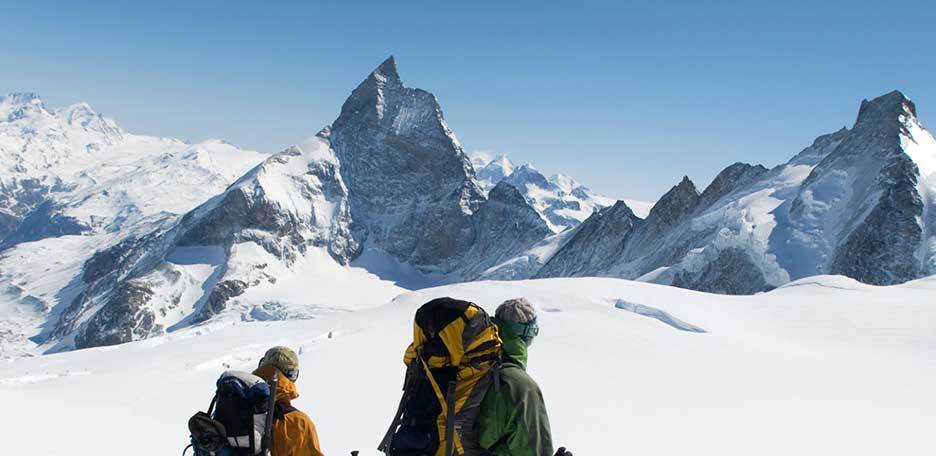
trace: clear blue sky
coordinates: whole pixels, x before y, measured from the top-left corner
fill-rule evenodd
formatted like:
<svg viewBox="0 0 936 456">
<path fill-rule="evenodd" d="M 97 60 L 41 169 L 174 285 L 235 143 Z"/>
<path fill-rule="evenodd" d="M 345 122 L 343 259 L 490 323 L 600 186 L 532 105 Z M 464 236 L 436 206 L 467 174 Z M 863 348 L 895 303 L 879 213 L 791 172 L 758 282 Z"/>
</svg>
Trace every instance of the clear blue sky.
<svg viewBox="0 0 936 456">
<path fill-rule="evenodd" d="M 899 88 L 916 102 L 923 121 L 936 124 L 936 76 L 936 9 L 931 2 L 635 2 L 365 2 L 92 2 L 5 2 L 0 17 L 0 92 L 37 91 L 51 106 L 85 101 L 132 132 L 191 139 L 222 138 L 239 145 L 272 153 L 313 134 L 336 118 L 342 102 L 359 81 L 388 55 L 394 54 L 405 83 L 437 94 L 449 122 L 468 151 L 485 149 L 509 154 L 519 162 L 531 162 L 546 173 L 565 172 L 608 196 L 655 199 L 686 174 L 704 187 L 719 170 L 736 160 L 774 165 L 784 161 L 822 134 L 853 123 L 860 101 Z"/>
</svg>

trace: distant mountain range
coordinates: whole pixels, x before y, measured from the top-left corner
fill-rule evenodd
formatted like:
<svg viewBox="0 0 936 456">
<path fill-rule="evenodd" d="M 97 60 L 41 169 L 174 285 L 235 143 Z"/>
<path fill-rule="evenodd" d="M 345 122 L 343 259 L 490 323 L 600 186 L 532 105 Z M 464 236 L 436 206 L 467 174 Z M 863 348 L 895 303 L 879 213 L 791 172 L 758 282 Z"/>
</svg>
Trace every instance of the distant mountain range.
<svg viewBox="0 0 936 456">
<path fill-rule="evenodd" d="M 727 167 L 702 192 L 686 177 L 653 204 L 598 196 L 566 175 L 545 176 L 530 165 L 515 166 L 506 156 L 468 156 L 444 118 L 438 100 L 429 92 L 404 86 L 391 56 L 363 80 L 346 100 L 337 119 L 304 143 L 272 155 L 243 150 L 220 141 L 189 144 L 175 140 L 130 134 L 83 104 L 54 111 L 34 95 L 14 94 L 0 99 L 0 357 L 105 345 L 141 339 L 232 313 L 245 319 L 305 317 L 315 296 L 334 296 L 337 285 L 323 274 L 355 268 L 372 281 L 415 277 L 427 284 L 488 279 L 582 276 L 621 277 L 719 293 L 746 294 L 768 290 L 796 279 L 817 274 L 842 274 L 870 284 L 889 285 L 936 273 L 936 141 L 917 119 L 914 104 L 898 91 L 862 103 L 855 126 L 819 138 L 785 164 L 773 168 L 739 163 Z M 270 298 L 287 283 L 303 283 L 299 298 Z M 337 296 L 358 291 L 354 285 L 339 289 Z"/>
<path fill-rule="evenodd" d="M 527 201 L 543 218 L 553 231 L 557 233 L 577 225 L 589 217 L 597 210 L 613 205 L 616 201 L 612 198 L 596 195 L 589 189 L 570 176 L 558 174 L 547 177 L 530 164 L 517 166 L 505 155 L 494 156 L 482 152 L 473 154 L 471 160 L 475 170 L 479 185 L 486 191 L 490 191 L 495 185 L 503 181 L 518 189 Z M 645 217 L 654 203 L 635 200 L 624 200 L 635 212 L 638 216 Z"/>
</svg>

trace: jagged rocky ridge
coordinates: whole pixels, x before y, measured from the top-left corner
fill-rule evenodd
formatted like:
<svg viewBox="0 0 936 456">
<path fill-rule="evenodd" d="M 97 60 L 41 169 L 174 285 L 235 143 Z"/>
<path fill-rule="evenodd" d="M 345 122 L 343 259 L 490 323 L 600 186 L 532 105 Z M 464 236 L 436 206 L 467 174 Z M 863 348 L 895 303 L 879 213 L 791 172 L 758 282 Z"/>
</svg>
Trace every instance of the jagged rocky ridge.
<svg viewBox="0 0 936 456">
<path fill-rule="evenodd" d="M 899 91 L 872 100 L 863 102 L 854 128 L 823 136 L 787 163 L 771 170 L 738 163 L 725 169 L 700 196 L 687 178 L 660 199 L 645 221 L 633 221 L 627 211 L 601 211 L 585 222 L 571 239 L 536 273 L 536 277 L 606 275 L 651 281 L 711 292 L 738 294 L 764 291 L 802 277 L 819 274 L 841 274 L 869 283 L 883 285 L 900 283 L 934 273 L 932 198 L 936 188 L 936 142 L 917 120 L 915 106 Z M 599 226 L 631 226 L 633 230 L 595 229 Z M 613 252 L 608 256 L 594 255 L 598 249 Z"/>
</svg>

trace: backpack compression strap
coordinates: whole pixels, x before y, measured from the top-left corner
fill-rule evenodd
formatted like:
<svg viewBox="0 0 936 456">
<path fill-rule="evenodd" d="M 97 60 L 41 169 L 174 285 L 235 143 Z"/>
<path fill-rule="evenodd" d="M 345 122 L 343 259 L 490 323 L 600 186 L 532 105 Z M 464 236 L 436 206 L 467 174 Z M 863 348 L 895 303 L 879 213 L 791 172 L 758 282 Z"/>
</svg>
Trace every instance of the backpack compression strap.
<svg viewBox="0 0 936 456">
<path fill-rule="evenodd" d="M 275 399 L 278 381 L 278 375 L 274 371 L 270 385 L 269 404 L 267 410 L 264 429 L 264 433 L 261 444 L 263 454 L 268 455 L 270 451 L 271 445 L 272 424 L 275 412 Z"/>
<path fill-rule="evenodd" d="M 445 456 L 453 456 L 454 452 L 455 415 L 456 401 L 456 381 L 453 380 L 448 383 L 448 387 L 446 399 L 446 412 L 445 435 L 446 443 L 445 452 Z"/>
<path fill-rule="evenodd" d="M 398 427 L 402 422 L 402 416 L 404 412 L 405 405 L 409 398 L 412 385 L 420 371 L 419 369 L 415 368 L 415 364 L 409 364 L 407 368 L 404 381 L 403 392 L 397 411 L 388 430 L 383 439 L 378 447 L 378 451 L 389 454 L 391 444 L 395 433 Z"/>
</svg>

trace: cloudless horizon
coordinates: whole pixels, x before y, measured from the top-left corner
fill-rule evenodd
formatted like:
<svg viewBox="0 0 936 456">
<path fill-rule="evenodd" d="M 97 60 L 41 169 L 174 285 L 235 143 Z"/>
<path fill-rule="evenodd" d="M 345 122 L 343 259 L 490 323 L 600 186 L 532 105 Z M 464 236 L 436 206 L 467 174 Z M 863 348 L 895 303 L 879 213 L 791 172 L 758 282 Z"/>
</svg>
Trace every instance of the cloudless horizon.
<svg viewBox="0 0 936 456">
<path fill-rule="evenodd" d="M 567 173 L 599 193 L 610 197 L 655 200 L 686 174 L 702 189 L 724 167 L 738 161 L 774 166 L 789 159 L 819 136 L 853 124 L 860 102 L 899 89 L 916 103 L 922 122 L 936 123 L 936 62 L 931 53 L 936 40 L 936 5 L 903 1 L 899 6 L 829 2 L 717 2 L 677 2 L 501 3 L 443 4 L 436 2 L 299 2 L 277 5 L 248 2 L 196 2 L 132 3 L 101 1 L 89 6 L 71 2 L 17 2 L 5 5 L 0 21 L 0 92 L 37 92 L 52 107 L 84 101 L 132 133 L 174 137 L 194 141 L 217 137 L 246 148 L 272 153 L 308 138 L 335 119 L 346 96 L 386 57 L 394 55 L 404 84 L 433 92 L 439 99 L 446 117 L 468 153 L 481 150 L 510 156 L 517 163 L 529 162 L 545 173 Z"/>
</svg>

